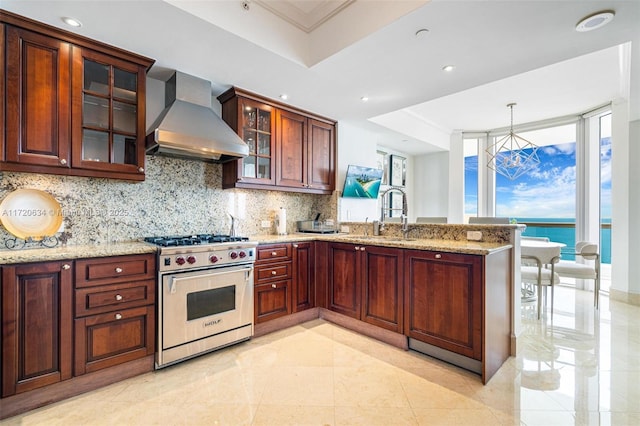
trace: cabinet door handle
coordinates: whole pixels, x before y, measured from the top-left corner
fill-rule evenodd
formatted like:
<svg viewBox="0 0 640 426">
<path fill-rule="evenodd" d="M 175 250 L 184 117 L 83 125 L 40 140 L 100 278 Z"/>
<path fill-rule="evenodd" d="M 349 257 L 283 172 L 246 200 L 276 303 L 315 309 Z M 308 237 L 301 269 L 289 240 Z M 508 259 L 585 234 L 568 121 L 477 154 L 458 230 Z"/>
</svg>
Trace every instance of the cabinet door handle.
<svg viewBox="0 0 640 426">
<path fill-rule="evenodd" d="M 122 273 L 123 271 L 123 269 L 119 267 L 116 267 L 115 270 L 116 273 Z"/>
<path fill-rule="evenodd" d="M 443 256 L 440 254 L 436 254 L 435 257 L 437 259 L 439 259 Z"/>
<path fill-rule="evenodd" d="M 68 264 L 63 264 L 62 267 L 63 270 L 68 270 L 72 267 Z"/>
<path fill-rule="evenodd" d="M 60 159 L 59 162 L 61 165 L 65 165 L 67 164 L 67 160 L 65 159 Z"/>
<path fill-rule="evenodd" d="M 276 253 L 275 251 L 270 254 L 273 256 L 277 256 L 277 251 Z"/>
<path fill-rule="evenodd" d="M 277 275 L 277 272 L 274 270 L 272 270 L 271 273 L 271 275 Z"/>
<path fill-rule="evenodd" d="M 365 251 L 365 247 L 361 247 L 360 250 L 361 251 Z"/>
<path fill-rule="evenodd" d="M 114 316 L 116 320 L 118 320 L 122 319 L 122 314 L 118 313 L 117 312 Z"/>
<path fill-rule="evenodd" d="M 138 170 L 138 172 L 142 173 L 146 170 L 142 167 L 139 167 Z"/>
<path fill-rule="evenodd" d="M 123 296 L 119 294 L 116 294 L 115 296 L 115 300 L 119 301 L 123 300 Z"/>
<path fill-rule="evenodd" d="M 272 284 L 271 287 L 273 288 L 277 288 L 277 285 L 276 284 Z"/>
<path fill-rule="evenodd" d="M 298 244 L 293 244 L 293 248 L 298 248 L 299 247 Z"/>
</svg>

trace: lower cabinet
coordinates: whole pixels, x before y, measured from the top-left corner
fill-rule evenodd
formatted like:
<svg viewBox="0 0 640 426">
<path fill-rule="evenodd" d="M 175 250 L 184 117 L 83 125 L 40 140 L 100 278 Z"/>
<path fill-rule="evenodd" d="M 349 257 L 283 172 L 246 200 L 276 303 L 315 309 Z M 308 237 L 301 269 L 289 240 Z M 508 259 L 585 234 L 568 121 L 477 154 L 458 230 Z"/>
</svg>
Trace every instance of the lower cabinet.
<svg viewBox="0 0 640 426">
<path fill-rule="evenodd" d="M 2 397 L 6 397 L 35 389 L 71 378 L 72 374 L 72 299 L 73 277 L 72 262 L 57 261 L 52 262 L 3 266 L 2 271 Z"/>
<path fill-rule="evenodd" d="M 291 306 L 290 302 L 291 298 L 290 290 L 291 286 L 291 280 L 285 280 L 283 281 L 278 281 L 256 285 L 254 288 L 255 320 L 257 324 L 283 316 L 287 315 L 291 313 Z"/>
<path fill-rule="evenodd" d="M 155 310 L 154 305 L 120 310 L 113 312 L 81 318 L 75 320 L 75 362 L 74 371 L 75 375 L 80 375 L 143 357 L 154 353 Z"/>
<path fill-rule="evenodd" d="M 405 307 L 405 333 L 408 337 L 478 360 L 482 360 L 483 300 L 483 256 L 408 250 L 405 254 L 405 272 L 406 284 Z"/>
<path fill-rule="evenodd" d="M 254 321 L 258 324 L 284 316 L 292 313 L 291 299 L 292 256 L 290 243 L 259 245 L 256 252 L 257 254 L 254 275 L 255 279 L 254 294 Z"/>
<path fill-rule="evenodd" d="M 155 254 L 145 254 L 104 258 L 46 262 L 2 266 L 2 397 L 5 398 L 41 388 L 98 370 L 153 355 L 155 350 Z"/>
<path fill-rule="evenodd" d="M 398 333 L 403 333 L 403 250 L 394 248 L 375 246 L 364 246 L 342 243 L 330 243 L 328 249 L 328 271 L 329 309 L 340 313 Z"/>
<path fill-rule="evenodd" d="M 292 244 L 293 253 L 292 260 L 292 274 L 293 278 L 292 283 L 292 306 L 293 312 L 298 312 L 315 307 L 315 242 L 300 242 Z"/>
<path fill-rule="evenodd" d="M 254 315 L 255 323 L 258 324 L 287 315 L 315 307 L 315 242 L 295 242 L 258 245 L 254 276 L 255 280 L 254 295 Z"/>
<path fill-rule="evenodd" d="M 329 243 L 327 257 L 328 301 L 328 309 L 353 318 L 360 319 L 361 297 L 361 280 L 359 276 L 360 266 L 359 246 L 353 244 L 343 243 Z"/>
<path fill-rule="evenodd" d="M 76 260 L 75 266 L 76 278 L 75 299 L 76 303 L 75 322 L 75 351 L 74 374 L 78 376 L 95 371 L 154 354 L 155 348 L 155 269 L 156 255 L 150 254 Z"/>
</svg>

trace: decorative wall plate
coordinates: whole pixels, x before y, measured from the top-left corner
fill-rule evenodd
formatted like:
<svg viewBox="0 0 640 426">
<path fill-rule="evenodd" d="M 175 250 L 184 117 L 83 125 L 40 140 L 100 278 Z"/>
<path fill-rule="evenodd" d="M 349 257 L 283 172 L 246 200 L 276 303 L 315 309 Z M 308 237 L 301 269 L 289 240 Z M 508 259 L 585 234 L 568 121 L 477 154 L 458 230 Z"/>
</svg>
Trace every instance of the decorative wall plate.
<svg viewBox="0 0 640 426">
<path fill-rule="evenodd" d="M 0 221 L 7 231 L 18 238 L 26 240 L 30 238 L 37 241 L 41 240 L 46 237 L 55 235 L 63 221 L 61 206 L 51 194 L 37 189 L 18 189 L 6 196 L 0 204 Z"/>
</svg>

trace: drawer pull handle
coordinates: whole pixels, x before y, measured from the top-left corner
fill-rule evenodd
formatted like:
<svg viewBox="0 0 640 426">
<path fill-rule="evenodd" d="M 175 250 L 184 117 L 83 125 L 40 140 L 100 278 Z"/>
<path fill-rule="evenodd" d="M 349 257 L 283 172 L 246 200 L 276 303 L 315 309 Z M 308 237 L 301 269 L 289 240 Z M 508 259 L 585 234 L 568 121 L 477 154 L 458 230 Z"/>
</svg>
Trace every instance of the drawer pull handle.
<svg viewBox="0 0 640 426">
<path fill-rule="evenodd" d="M 118 313 L 115 314 L 115 319 L 118 320 L 122 319 L 122 314 Z"/>
<path fill-rule="evenodd" d="M 63 270 L 68 270 L 72 267 L 68 264 L 64 264 L 62 267 Z"/>
<path fill-rule="evenodd" d="M 355 248 L 356 251 L 359 251 L 360 249 L 359 245 L 358 247 L 357 245 Z"/>
<path fill-rule="evenodd" d="M 271 275 L 277 275 L 277 271 L 273 270 L 271 271 Z"/>
<path fill-rule="evenodd" d="M 115 297 L 116 300 L 119 301 L 123 300 L 123 296 L 119 294 L 116 294 Z"/>
<path fill-rule="evenodd" d="M 360 249 L 361 251 L 365 251 L 365 247 L 361 247 Z"/>
<path fill-rule="evenodd" d="M 270 285 L 273 287 L 271 288 L 277 288 L 277 285 L 275 284 Z"/>
<path fill-rule="evenodd" d="M 436 254 L 435 257 L 437 259 L 439 259 L 443 256 L 440 254 Z"/>
<path fill-rule="evenodd" d="M 293 248 L 298 248 L 298 244 L 293 244 Z"/>
<path fill-rule="evenodd" d="M 116 273 L 122 273 L 123 271 L 123 269 L 119 267 L 116 267 L 115 270 Z"/>
<path fill-rule="evenodd" d="M 273 256 L 277 256 L 277 251 L 276 253 L 275 251 L 270 254 Z"/>
</svg>

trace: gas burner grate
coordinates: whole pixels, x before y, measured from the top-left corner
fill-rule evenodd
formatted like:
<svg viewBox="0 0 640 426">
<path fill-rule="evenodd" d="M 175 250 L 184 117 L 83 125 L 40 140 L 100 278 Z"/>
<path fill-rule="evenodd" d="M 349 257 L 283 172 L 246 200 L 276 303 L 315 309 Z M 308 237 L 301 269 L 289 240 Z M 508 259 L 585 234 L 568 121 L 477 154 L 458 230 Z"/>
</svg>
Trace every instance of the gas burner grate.
<svg viewBox="0 0 640 426">
<path fill-rule="evenodd" d="M 207 244 L 248 241 L 249 237 L 243 237 L 215 234 L 198 234 L 200 235 L 182 236 L 145 237 L 143 241 L 163 247 L 175 247 Z"/>
</svg>

